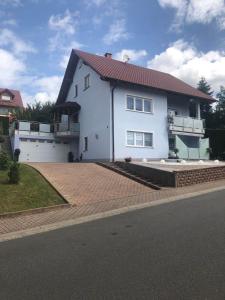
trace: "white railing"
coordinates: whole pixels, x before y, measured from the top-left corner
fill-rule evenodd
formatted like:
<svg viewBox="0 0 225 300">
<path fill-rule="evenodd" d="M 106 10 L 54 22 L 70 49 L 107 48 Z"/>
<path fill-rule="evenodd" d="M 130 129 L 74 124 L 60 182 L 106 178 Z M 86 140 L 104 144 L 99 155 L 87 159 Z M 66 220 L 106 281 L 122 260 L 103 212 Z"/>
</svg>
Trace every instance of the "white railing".
<svg viewBox="0 0 225 300">
<path fill-rule="evenodd" d="M 200 119 L 197 119 L 189 117 L 173 116 L 169 116 L 168 119 L 169 126 L 169 130 L 174 131 L 179 131 L 183 132 L 200 134 L 204 134 L 204 121 Z"/>
</svg>

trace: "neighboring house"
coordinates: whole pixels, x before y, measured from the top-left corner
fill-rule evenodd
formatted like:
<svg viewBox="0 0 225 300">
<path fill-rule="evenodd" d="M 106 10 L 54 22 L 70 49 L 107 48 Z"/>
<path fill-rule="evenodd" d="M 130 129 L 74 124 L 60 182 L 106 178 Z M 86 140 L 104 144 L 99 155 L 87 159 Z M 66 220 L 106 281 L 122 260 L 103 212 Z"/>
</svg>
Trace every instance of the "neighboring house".
<svg viewBox="0 0 225 300">
<path fill-rule="evenodd" d="M 21 96 L 19 91 L 10 89 L 2 88 L 0 88 L 0 134 L 8 135 L 9 125 L 10 119 L 13 114 L 18 110 L 19 110 L 23 109 L 23 104 Z"/>
<path fill-rule="evenodd" d="M 204 139 L 204 127 L 203 122 L 200 118 L 200 102 L 206 102 L 211 103 L 215 101 L 212 97 L 205 94 L 169 74 L 137 66 L 126 62 L 122 62 L 112 59 L 112 55 L 108 53 L 104 56 L 93 55 L 79 50 L 72 50 L 69 61 L 55 107 L 55 123 L 53 129 L 50 125 L 38 124 L 36 130 L 32 129 L 32 124 L 21 122 L 15 131 L 14 144 L 21 149 L 20 161 L 67 161 L 68 152 L 73 152 L 74 159 L 93 160 L 123 160 L 126 156 L 135 159 L 159 159 L 174 155 L 174 150 L 179 149 L 178 157 L 185 159 L 209 159 L 209 154 L 207 150 L 209 146 L 208 139 Z"/>
</svg>

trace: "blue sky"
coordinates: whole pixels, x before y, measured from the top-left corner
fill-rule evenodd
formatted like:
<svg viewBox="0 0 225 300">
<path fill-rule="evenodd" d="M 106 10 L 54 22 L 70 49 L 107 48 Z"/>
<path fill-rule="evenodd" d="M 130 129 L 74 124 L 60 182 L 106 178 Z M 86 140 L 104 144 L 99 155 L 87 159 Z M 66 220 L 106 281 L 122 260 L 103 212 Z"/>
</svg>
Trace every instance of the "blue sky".
<svg viewBox="0 0 225 300">
<path fill-rule="evenodd" d="M 225 4 L 223 0 L 85 0 L 0 0 L 0 87 L 14 88 L 21 90 L 25 102 L 55 100 L 59 89 L 71 49 L 76 48 L 101 55 L 108 51 L 113 53 L 114 58 L 122 60 L 124 54 L 128 54 L 132 63 L 168 72 L 182 79 L 195 86 L 201 76 L 205 76 L 216 92 L 221 84 L 225 84 Z"/>
</svg>

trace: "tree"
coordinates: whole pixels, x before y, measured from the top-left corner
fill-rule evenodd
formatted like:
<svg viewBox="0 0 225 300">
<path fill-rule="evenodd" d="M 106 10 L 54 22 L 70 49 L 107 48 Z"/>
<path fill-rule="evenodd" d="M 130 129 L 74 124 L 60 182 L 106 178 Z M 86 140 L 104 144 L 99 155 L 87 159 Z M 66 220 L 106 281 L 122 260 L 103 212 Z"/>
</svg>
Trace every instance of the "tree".
<svg viewBox="0 0 225 300">
<path fill-rule="evenodd" d="M 223 108 L 224 110 L 225 106 L 225 88 L 224 86 L 220 86 L 220 90 L 217 94 L 216 96 L 219 102 L 217 106 L 219 107 L 217 108 Z"/>
<path fill-rule="evenodd" d="M 197 89 L 208 95 L 212 96 L 214 92 L 211 88 L 211 86 L 209 85 L 204 77 L 201 77 L 200 81 L 198 82 Z"/>
<path fill-rule="evenodd" d="M 40 102 L 36 102 L 33 104 L 28 104 L 26 108 L 22 111 L 16 113 L 16 116 L 18 120 L 34 121 L 38 122 L 47 123 L 52 123 L 54 114 L 53 111 L 55 104 L 51 102 L 47 102 L 43 104 Z"/>
<path fill-rule="evenodd" d="M 214 92 L 211 88 L 211 86 L 209 85 L 204 77 L 201 77 L 201 78 L 197 85 L 197 89 L 208 95 L 212 96 Z M 201 116 L 202 118 L 207 120 L 207 119 L 212 111 L 211 106 L 209 103 L 205 102 L 206 103 L 201 103 L 200 108 L 201 112 Z"/>
</svg>

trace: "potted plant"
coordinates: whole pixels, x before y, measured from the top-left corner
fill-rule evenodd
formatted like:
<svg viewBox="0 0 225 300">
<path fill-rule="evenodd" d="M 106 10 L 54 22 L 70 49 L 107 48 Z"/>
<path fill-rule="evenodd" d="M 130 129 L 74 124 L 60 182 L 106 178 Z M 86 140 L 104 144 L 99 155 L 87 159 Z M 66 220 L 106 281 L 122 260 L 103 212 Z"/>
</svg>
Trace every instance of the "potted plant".
<svg viewBox="0 0 225 300">
<path fill-rule="evenodd" d="M 178 157 L 179 149 L 178 148 L 174 148 L 174 152 L 176 156 L 176 159 L 180 158 Z"/>
<path fill-rule="evenodd" d="M 130 157 L 126 157 L 125 160 L 126 163 L 130 163 L 132 160 L 132 158 Z"/>
<path fill-rule="evenodd" d="M 206 150 L 207 153 L 211 155 L 212 153 L 212 148 L 210 147 L 209 146 Z"/>
</svg>

